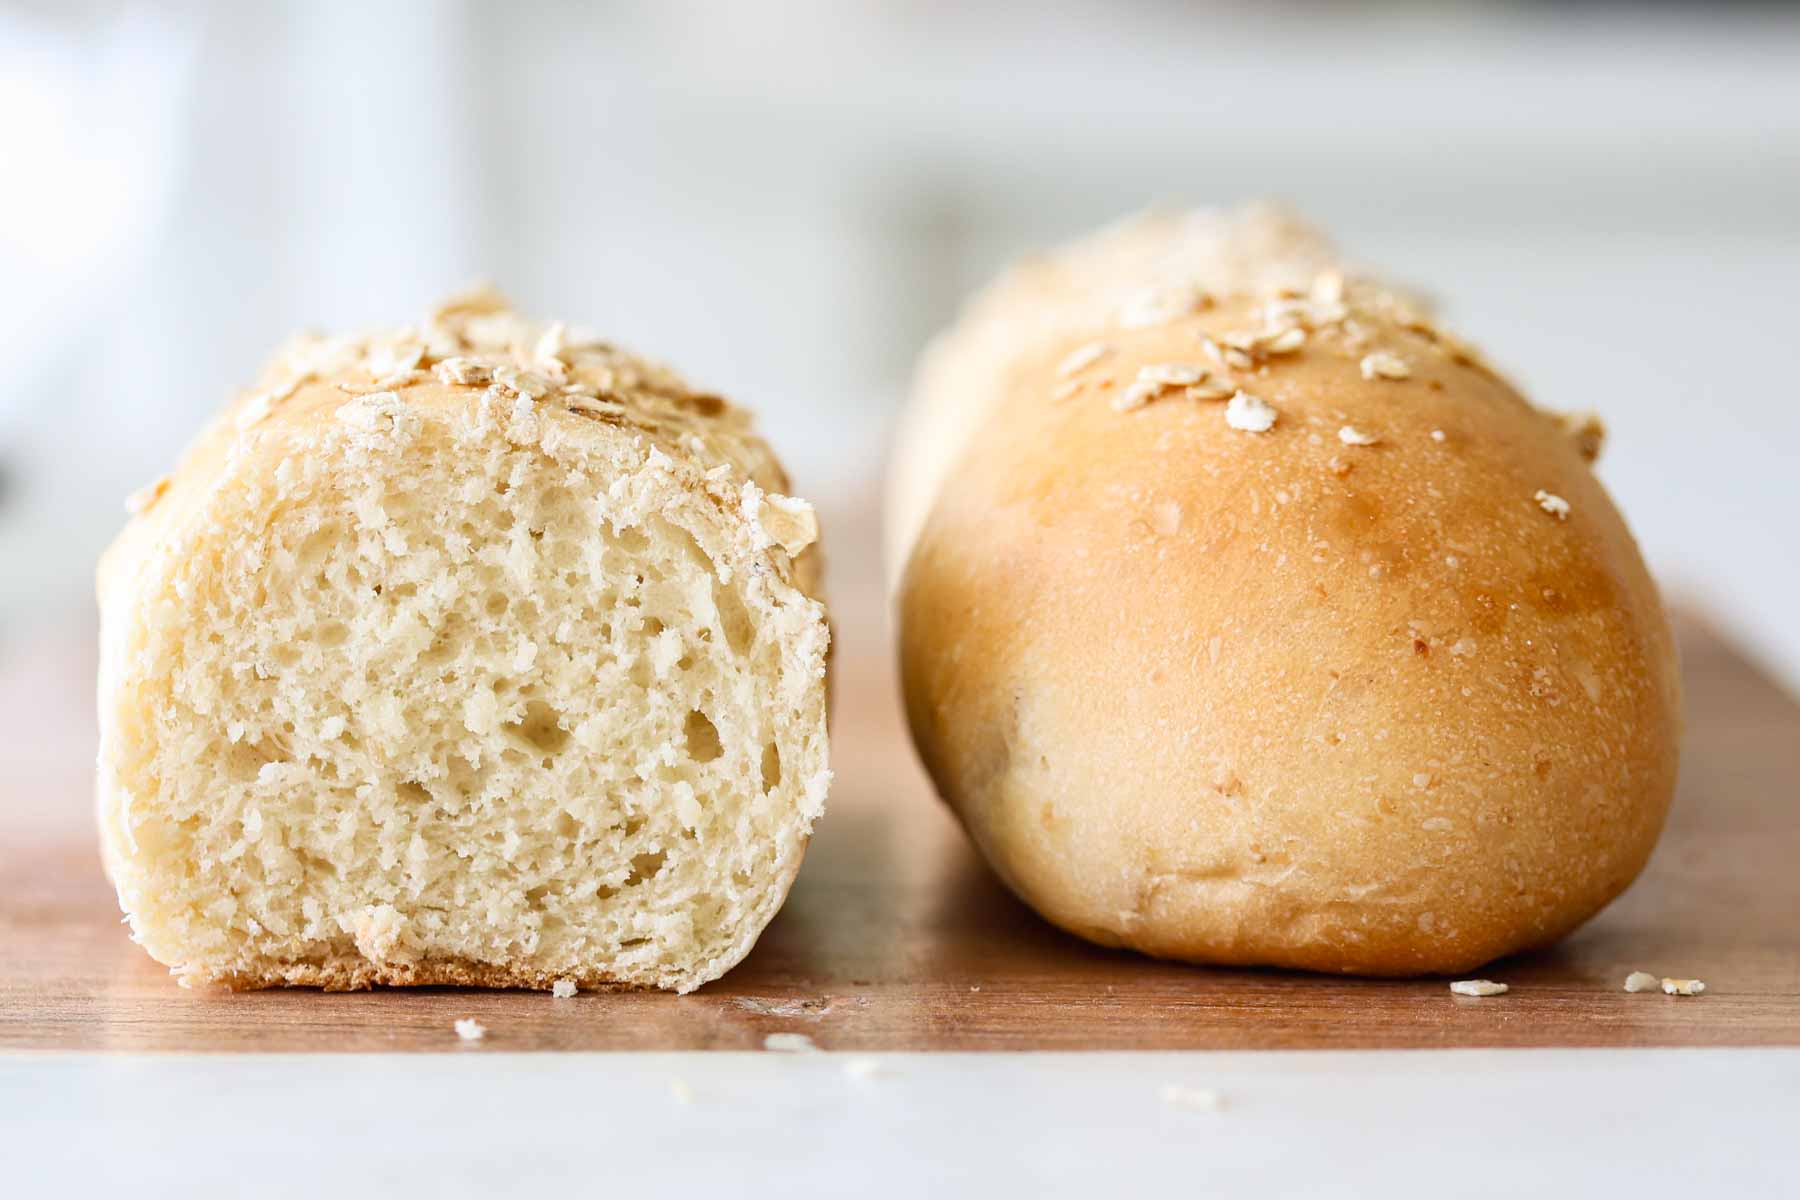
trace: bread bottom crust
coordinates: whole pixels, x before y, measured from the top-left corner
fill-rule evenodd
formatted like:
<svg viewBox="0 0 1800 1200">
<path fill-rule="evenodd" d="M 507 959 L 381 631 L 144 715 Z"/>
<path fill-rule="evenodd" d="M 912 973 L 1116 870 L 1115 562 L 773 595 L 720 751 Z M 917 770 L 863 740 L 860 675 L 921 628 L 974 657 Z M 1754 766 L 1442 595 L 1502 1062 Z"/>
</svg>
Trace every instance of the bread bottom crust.
<svg viewBox="0 0 1800 1200">
<path fill-rule="evenodd" d="M 550 972 L 457 959 L 423 960 L 413 963 L 375 963 L 363 958 L 346 956 L 317 962 L 273 964 L 260 971 L 216 976 L 205 979 L 202 984 L 230 991 L 253 991 L 281 987 L 317 988 L 327 992 L 349 992 L 384 987 L 420 987 L 439 986 L 550 991 L 558 980 L 572 980 L 583 991 L 620 992 L 656 990 L 644 984 L 616 980 L 602 973 Z"/>
</svg>

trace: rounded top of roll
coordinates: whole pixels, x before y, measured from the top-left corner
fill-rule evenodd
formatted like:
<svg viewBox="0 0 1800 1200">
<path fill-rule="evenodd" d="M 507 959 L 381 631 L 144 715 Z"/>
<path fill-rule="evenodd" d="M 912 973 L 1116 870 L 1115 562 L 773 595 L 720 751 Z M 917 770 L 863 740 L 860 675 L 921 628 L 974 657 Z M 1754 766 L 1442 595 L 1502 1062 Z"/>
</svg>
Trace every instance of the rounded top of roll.
<svg viewBox="0 0 1800 1200">
<path fill-rule="evenodd" d="M 561 322 L 536 322 L 520 314 L 494 286 L 482 282 L 442 300 L 418 325 L 335 337 L 306 332 L 289 340 L 264 367 L 255 383 L 238 397 L 227 415 L 239 431 L 252 428 L 309 385 L 329 385 L 349 397 L 374 395 L 424 384 L 489 389 L 499 401 L 529 403 L 552 399 L 582 416 L 647 433 L 706 439 L 757 476 L 774 462 L 752 434 L 751 416 L 719 395 L 696 388 L 669 367 Z"/>
<path fill-rule="evenodd" d="M 672 368 L 559 321 L 539 322 L 521 315 L 492 284 L 478 283 L 435 304 L 417 324 L 341 335 L 305 332 L 288 339 L 188 448 L 176 468 L 125 499 L 132 520 L 101 562 L 100 588 L 107 587 L 107 563 L 126 556 L 129 546 L 152 537 L 171 509 L 190 509 L 218 471 L 251 451 L 278 457 L 291 452 L 284 434 L 312 438 L 321 426 L 342 425 L 372 438 L 421 410 L 446 408 L 469 412 L 484 427 L 515 433 L 558 426 L 565 435 L 589 440 L 598 433 L 692 465 L 739 501 L 754 525 L 791 558 L 804 587 L 815 591 L 818 582 L 817 521 L 810 504 L 791 496 L 789 478 L 747 411 L 715 393 L 694 386 Z"/>
<path fill-rule="evenodd" d="M 890 584 L 895 584 L 946 474 L 1013 383 L 1019 363 L 1049 354 L 1063 370 L 1046 391 L 1046 402 L 1067 398 L 1081 356 L 1137 340 L 1201 314 L 1233 317 L 1206 352 L 1206 342 L 1195 340 L 1191 356 L 1216 386 L 1234 370 L 1256 369 L 1312 335 L 1359 337 L 1373 344 L 1384 330 L 1420 334 L 1457 361 L 1496 373 L 1476 349 L 1439 325 L 1425 300 L 1345 259 L 1321 230 L 1281 206 L 1261 202 L 1236 208 L 1146 212 L 1114 224 L 1052 252 L 1022 260 L 971 300 L 958 322 L 927 350 L 890 471 L 886 537 Z M 1603 432 L 1596 418 L 1572 417 L 1568 427 L 1590 462 L 1597 454 Z"/>
</svg>

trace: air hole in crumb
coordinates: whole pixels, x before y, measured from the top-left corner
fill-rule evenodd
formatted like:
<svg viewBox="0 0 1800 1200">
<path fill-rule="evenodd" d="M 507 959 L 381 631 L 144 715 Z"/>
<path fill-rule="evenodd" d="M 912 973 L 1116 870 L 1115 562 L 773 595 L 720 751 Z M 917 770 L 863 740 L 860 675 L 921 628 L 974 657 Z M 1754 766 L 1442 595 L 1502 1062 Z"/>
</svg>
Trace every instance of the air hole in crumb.
<svg viewBox="0 0 1800 1200">
<path fill-rule="evenodd" d="M 541 700 L 532 700 L 527 703 L 523 717 L 520 721 L 506 724 L 507 730 L 543 753 L 553 754 L 561 750 L 569 739 L 569 732 L 561 727 L 559 712 Z"/>
<path fill-rule="evenodd" d="M 649 944 L 650 938 L 636 938 L 628 939 L 620 943 L 620 949 L 630 949 Z"/>
<path fill-rule="evenodd" d="M 659 518 L 652 518 L 653 526 L 658 534 L 665 542 L 674 544 L 681 549 L 692 564 L 710 573 L 714 569 L 712 561 L 690 532 L 684 527 Z"/>
<path fill-rule="evenodd" d="M 440 633 L 419 657 L 419 663 L 425 666 L 438 665 L 449 661 L 459 649 L 460 638 L 452 636 L 447 629 L 446 632 Z M 454 680 L 455 671 L 447 671 L 445 675 L 446 680 Z M 450 624 L 458 624 L 453 620 Z"/>
<path fill-rule="evenodd" d="M 325 526 L 307 536 L 297 552 L 298 566 L 303 570 L 313 567 L 324 561 L 334 547 L 342 543 L 342 530 L 335 526 Z"/>
<path fill-rule="evenodd" d="M 349 635 L 348 627 L 341 622 L 332 621 L 325 624 L 318 629 L 315 635 L 315 640 L 321 647 L 329 649 L 343 645 L 348 639 Z"/>
<path fill-rule="evenodd" d="M 644 620 L 644 626 L 643 631 L 646 636 L 654 636 L 663 632 L 666 627 L 662 620 L 654 616 L 646 616 Z"/>
<path fill-rule="evenodd" d="M 618 895 L 618 889 L 605 885 L 601 885 L 596 890 L 595 894 L 598 899 L 605 900 L 612 899 Z"/>
<path fill-rule="evenodd" d="M 782 771 L 779 750 L 774 742 L 764 745 L 761 761 L 761 780 L 764 793 L 769 793 L 779 786 L 782 778 Z"/>
<path fill-rule="evenodd" d="M 223 758 L 230 776 L 239 780 L 255 780 L 262 766 L 274 759 L 256 745 L 247 741 L 234 744 L 222 744 Z"/>
<path fill-rule="evenodd" d="M 619 548 L 630 554 L 642 554 L 650 549 L 650 539 L 643 529 L 636 527 L 628 527 L 615 531 L 612 540 Z"/>
<path fill-rule="evenodd" d="M 509 599 L 504 593 L 496 591 L 489 594 L 484 603 L 484 611 L 490 616 L 497 617 L 505 613 L 509 606 Z"/>
<path fill-rule="evenodd" d="M 635 855 L 631 861 L 631 872 L 625 883 L 626 886 L 634 886 L 648 879 L 654 878 L 662 868 L 666 860 L 666 853 L 662 851 L 654 851 Z"/>
<path fill-rule="evenodd" d="M 689 755 L 694 761 L 702 763 L 713 761 L 722 755 L 722 744 L 716 727 L 703 711 L 696 709 L 690 711 L 686 719 L 684 729 Z"/>
<path fill-rule="evenodd" d="M 431 796 L 428 790 L 422 785 L 414 781 L 404 781 L 396 787 L 396 797 L 399 802 L 410 807 L 422 808 L 428 806 L 431 802 Z"/>
<path fill-rule="evenodd" d="M 750 618 L 742 599 L 734 588 L 719 583 L 716 578 L 713 582 L 713 598 L 720 626 L 727 643 L 735 653 L 742 654 L 749 649 L 753 636 Z"/>
</svg>

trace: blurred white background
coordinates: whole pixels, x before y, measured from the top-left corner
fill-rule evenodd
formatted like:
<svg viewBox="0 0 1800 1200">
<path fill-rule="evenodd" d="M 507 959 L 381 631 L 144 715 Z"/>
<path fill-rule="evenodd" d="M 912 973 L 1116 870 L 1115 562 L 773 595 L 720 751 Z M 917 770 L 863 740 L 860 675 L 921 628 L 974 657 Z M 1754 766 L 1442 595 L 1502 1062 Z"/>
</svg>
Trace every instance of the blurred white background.
<svg viewBox="0 0 1800 1200">
<path fill-rule="evenodd" d="M 655 3 L 15 3 L 0 4 L 0 217 L 0 654 L 90 621 L 90 564 L 121 521 L 123 495 L 166 468 L 202 419 L 295 327 L 398 323 L 473 276 L 493 277 L 528 310 L 588 323 L 756 407 L 807 494 L 839 508 L 871 496 L 886 429 L 923 341 L 952 317 L 959 297 L 1012 256 L 1159 199 L 1203 204 L 1275 195 L 1327 222 L 1354 254 L 1422 285 L 1544 405 L 1599 410 L 1614 433 L 1601 467 L 1672 595 L 1707 606 L 1733 635 L 1800 687 L 1800 121 L 1800 14 L 1791 8 L 1376 4 Z"/>
</svg>

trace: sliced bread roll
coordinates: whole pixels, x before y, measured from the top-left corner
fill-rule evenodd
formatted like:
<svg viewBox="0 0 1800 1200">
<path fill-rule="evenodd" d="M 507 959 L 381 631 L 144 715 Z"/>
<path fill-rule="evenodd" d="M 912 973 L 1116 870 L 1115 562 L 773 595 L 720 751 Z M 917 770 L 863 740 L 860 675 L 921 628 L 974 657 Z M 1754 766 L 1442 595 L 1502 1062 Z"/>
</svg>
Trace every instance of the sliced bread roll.
<svg viewBox="0 0 1800 1200">
<path fill-rule="evenodd" d="M 102 639 L 98 807 L 104 858 L 136 940 L 186 983 L 355 989 L 375 984 L 695 988 L 738 963 L 783 902 L 827 793 L 826 615 L 817 595 L 816 521 L 744 414 L 666 370 L 558 326 L 533 327 L 485 290 L 446 303 L 422 327 L 374 337 L 298 340 L 203 435 L 174 474 L 132 499 L 134 517 L 99 566 Z"/>
</svg>

